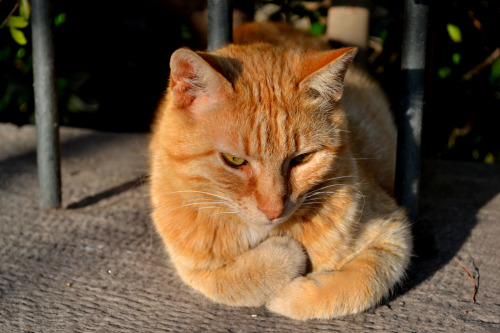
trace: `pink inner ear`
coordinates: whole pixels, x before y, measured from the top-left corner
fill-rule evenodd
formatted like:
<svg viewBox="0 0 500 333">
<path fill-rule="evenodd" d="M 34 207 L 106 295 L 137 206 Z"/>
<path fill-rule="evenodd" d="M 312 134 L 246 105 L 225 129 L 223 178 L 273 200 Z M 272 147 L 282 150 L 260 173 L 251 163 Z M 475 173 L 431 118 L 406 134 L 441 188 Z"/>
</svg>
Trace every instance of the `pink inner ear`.
<svg viewBox="0 0 500 333">
<path fill-rule="evenodd" d="M 232 90 L 231 84 L 227 81 L 225 77 L 218 72 L 198 54 L 188 49 L 179 49 L 173 53 L 170 62 L 171 73 L 170 84 L 170 92 L 173 102 L 178 106 L 189 109 L 194 112 L 200 111 L 199 106 L 203 106 L 212 103 L 216 103 L 228 97 Z"/>
<path fill-rule="evenodd" d="M 195 74 L 194 69 L 190 63 L 186 61 L 179 61 L 176 68 L 172 70 L 171 79 L 171 85 L 172 93 L 174 100 L 176 104 L 182 107 L 186 107 L 192 104 L 196 96 L 194 90 L 193 83 L 196 78 Z"/>
</svg>

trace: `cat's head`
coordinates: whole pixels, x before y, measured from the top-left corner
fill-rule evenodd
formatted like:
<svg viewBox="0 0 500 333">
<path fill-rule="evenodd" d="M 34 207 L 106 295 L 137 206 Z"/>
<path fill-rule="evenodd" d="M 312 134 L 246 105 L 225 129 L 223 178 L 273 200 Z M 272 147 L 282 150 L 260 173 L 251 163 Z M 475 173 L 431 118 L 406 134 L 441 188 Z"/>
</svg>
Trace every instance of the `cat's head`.
<svg viewBox="0 0 500 333">
<path fill-rule="evenodd" d="M 171 57 L 171 77 L 166 106 L 165 131 L 163 146 L 168 157 L 170 170 L 177 189 L 192 198 L 194 208 L 217 207 L 220 214 L 236 214 L 248 225 L 277 225 L 289 219 L 303 202 L 306 194 L 331 174 L 335 159 L 343 150 L 345 143 L 342 139 L 346 124 L 345 116 L 338 104 L 343 92 L 343 77 L 356 52 L 355 47 L 329 51 L 312 51 L 284 50 L 265 44 L 250 46 L 229 46 L 213 53 L 196 53 L 187 49 L 177 50 Z"/>
</svg>

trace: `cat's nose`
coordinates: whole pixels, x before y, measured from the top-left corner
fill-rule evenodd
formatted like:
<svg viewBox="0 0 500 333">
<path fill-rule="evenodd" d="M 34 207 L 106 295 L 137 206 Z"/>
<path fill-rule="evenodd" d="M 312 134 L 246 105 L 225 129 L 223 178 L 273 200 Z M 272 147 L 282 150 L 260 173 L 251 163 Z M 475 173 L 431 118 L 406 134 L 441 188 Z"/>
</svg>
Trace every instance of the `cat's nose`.
<svg viewBox="0 0 500 333">
<path fill-rule="evenodd" d="M 279 217 L 283 212 L 285 207 L 283 202 L 278 203 L 266 202 L 263 204 L 259 204 L 258 206 L 259 210 L 263 212 L 269 220 L 273 220 Z"/>
</svg>

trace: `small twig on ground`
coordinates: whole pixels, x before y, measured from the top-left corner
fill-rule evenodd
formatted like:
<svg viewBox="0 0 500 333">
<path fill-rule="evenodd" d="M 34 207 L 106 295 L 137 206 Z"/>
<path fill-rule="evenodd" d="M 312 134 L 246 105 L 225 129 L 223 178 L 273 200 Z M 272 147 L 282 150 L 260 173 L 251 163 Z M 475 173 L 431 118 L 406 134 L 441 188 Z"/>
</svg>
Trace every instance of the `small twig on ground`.
<svg viewBox="0 0 500 333">
<path fill-rule="evenodd" d="M 477 293 L 477 287 L 473 276 L 469 269 L 455 256 L 454 255 L 454 260 L 463 268 L 470 280 L 473 286 L 472 301 L 474 303 L 476 302 L 475 297 Z"/>
<path fill-rule="evenodd" d="M 480 285 L 480 276 L 479 269 L 476 265 L 473 259 L 472 260 L 472 264 L 476 272 L 476 289 L 479 289 Z"/>
</svg>

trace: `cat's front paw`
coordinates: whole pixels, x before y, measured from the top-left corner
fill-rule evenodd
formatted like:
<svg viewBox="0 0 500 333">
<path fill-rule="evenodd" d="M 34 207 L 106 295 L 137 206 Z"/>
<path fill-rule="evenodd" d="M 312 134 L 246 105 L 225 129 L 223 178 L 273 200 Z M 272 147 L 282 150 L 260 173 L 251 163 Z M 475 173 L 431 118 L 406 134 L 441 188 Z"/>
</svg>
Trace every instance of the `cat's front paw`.
<svg viewBox="0 0 500 333">
<path fill-rule="evenodd" d="M 305 276 L 296 278 L 267 303 L 267 308 L 273 312 L 292 318 L 301 320 L 312 319 L 324 319 L 339 318 L 358 313 L 365 310 L 374 304 L 373 292 L 363 282 L 356 273 L 332 271 L 316 271 Z"/>
<path fill-rule="evenodd" d="M 295 279 L 271 299 L 267 304 L 267 308 L 271 311 L 287 317 L 303 320 L 315 317 L 311 312 L 318 305 L 309 303 L 309 299 L 313 298 L 316 291 L 314 284 L 308 277 L 299 277 Z"/>
<path fill-rule="evenodd" d="M 307 254 L 303 246 L 297 241 L 289 237 L 271 237 L 263 242 L 255 249 L 258 253 L 258 262 L 268 281 L 272 281 L 273 295 L 283 288 L 294 279 L 305 274 L 309 263 Z"/>
</svg>

